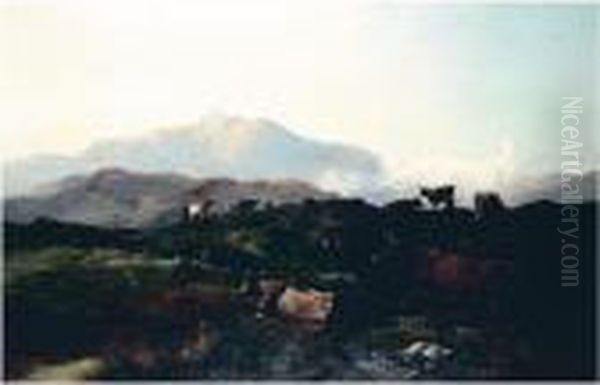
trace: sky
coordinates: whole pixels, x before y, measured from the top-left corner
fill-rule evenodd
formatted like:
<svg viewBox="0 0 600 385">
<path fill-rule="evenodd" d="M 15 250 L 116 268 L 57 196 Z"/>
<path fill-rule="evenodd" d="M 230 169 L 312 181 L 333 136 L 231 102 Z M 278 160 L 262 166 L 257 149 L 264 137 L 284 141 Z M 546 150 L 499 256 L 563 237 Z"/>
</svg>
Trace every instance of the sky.
<svg viewBox="0 0 600 385">
<path fill-rule="evenodd" d="M 592 129 L 600 121 L 593 109 L 600 82 L 594 74 L 600 54 L 600 8 L 591 6 L 459 5 L 419 5 L 383 0 L 283 1 L 251 0 L 191 0 L 97 1 L 3 0 L 0 10 L 0 87 L 1 155 L 3 160 L 41 153 L 72 154 L 99 138 L 136 136 L 163 126 L 194 122 L 209 114 L 216 113 L 269 118 L 307 137 L 358 145 L 379 154 L 393 177 L 418 174 L 432 178 L 454 176 L 492 186 L 518 175 L 556 170 L 560 154 L 560 109 L 562 96 L 584 96 L 584 140 L 598 148 Z M 586 167 L 595 167 L 594 159 L 586 159 Z"/>
</svg>

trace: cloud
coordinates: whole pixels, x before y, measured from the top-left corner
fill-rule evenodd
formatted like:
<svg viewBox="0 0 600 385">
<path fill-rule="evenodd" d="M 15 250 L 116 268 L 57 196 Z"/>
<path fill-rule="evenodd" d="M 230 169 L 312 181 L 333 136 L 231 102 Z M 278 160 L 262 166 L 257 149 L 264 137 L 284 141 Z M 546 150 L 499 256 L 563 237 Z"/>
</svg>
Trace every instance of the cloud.
<svg viewBox="0 0 600 385">
<path fill-rule="evenodd" d="M 343 191 L 355 191 L 369 185 L 374 181 L 383 179 L 383 172 L 379 159 L 370 152 L 357 147 L 313 140 L 297 135 L 281 125 L 270 120 L 229 116 L 213 116 L 193 124 L 179 126 L 134 138 L 125 139 L 121 138 L 99 141 L 75 156 L 38 156 L 10 162 L 5 167 L 7 194 L 12 195 L 33 191 L 39 186 L 74 174 L 91 173 L 101 168 L 116 167 L 137 171 L 185 174 L 197 177 L 231 177 L 245 180 L 258 179 L 299 179 L 325 187 Z"/>
</svg>

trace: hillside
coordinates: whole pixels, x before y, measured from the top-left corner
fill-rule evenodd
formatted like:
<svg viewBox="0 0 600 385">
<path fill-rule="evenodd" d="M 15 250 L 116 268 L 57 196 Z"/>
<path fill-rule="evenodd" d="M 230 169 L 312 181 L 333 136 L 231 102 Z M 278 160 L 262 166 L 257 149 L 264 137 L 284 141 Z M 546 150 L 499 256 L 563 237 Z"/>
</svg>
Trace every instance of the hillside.
<svg viewBox="0 0 600 385">
<path fill-rule="evenodd" d="M 229 179 L 196 179 L 175 174 L 152 174 L 132 172 L 122 169 L 113 168 L 100 170 L 90 175 L 69 177 L 45 187 L 45 193 L 34 196 L 8 199 L 5 203 L 6 220 L 10 222 L 25 223 L 44 217 L 64 222 L 111 227 L 137 228 L 152 225 L 159 220 L 175 220 L 181 213 L 184 206 L 193 203 L 201 203 L 210 200 L 219 211 L 226 211 L 242 201 L 251 199 L 276 204 L 299 202 L 309 198 L 318 199 L 332 198 L 332 194 L 326 193 L 306 183 L 291 180 L 246 182 Z"/>
</svg>

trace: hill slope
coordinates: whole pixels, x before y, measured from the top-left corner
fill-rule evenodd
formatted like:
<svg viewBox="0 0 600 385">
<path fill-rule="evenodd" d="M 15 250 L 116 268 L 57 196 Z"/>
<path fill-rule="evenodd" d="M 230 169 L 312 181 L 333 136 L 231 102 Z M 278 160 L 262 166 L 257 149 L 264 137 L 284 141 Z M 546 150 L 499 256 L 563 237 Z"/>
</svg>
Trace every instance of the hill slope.
<svg viewBox="0 0 600 385">
<path fill-rule="evenodd" d="M 47 194 L 34 197 L 12 198 L 5 201 L 5 213 L 7 221 L 20 223 L 29 222 L 37 218 L 45 217 L 60 221 L 102 226 L 135 228 L 151 225 L 160 218 L 178 216 L 184 206 L 190 203 L 200 203 L 211 200 L 217 209 L 224 211 L 244 200 L 252 199 L 277 204 L 302 201 L 309 198 L 324 199 L 334 196 L 304 183 L 290 180 L 272 181 L 241 182 L 230 179 L 218 179 L 200 180 L 173 174 L 151 174 L 137 173 L 120 169 L 104 169 L 87 176 L 70 177 L 46 187 Z"/>
</svg>

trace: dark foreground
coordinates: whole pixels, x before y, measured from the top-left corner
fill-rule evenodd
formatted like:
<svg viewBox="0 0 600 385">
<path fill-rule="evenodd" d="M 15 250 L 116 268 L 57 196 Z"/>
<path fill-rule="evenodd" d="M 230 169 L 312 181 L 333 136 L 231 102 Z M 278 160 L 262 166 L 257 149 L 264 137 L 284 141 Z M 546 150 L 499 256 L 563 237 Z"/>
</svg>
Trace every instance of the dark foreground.
<svg viewBox="0 0 600 385">
<path fill-rule="evenodd" d="M 560 221 L 560 206 L 543 202 L 514 209 L 499 208 L 481 214 L 462 209 L 424 210 L 401 202 L 378 209 L 359 201 L 333 201 L 255 210 L 245 204 L 227 215 L 141 231 L 108 230 L 43 221 L 6 227 L 6 330 L 5 365 L 7 378 L 186 379 L 299 379 L 594 378 L 595 309 L 594 204 L 582 205 L 578 286 L 561 287 L 561 235 L 555 230 Z M 299 291 L 332 294 L 332 309 L 320 321 L 280 310 L 275 303 L 265 304 L 260 282 L 273 279 Z"/>
</svg>

